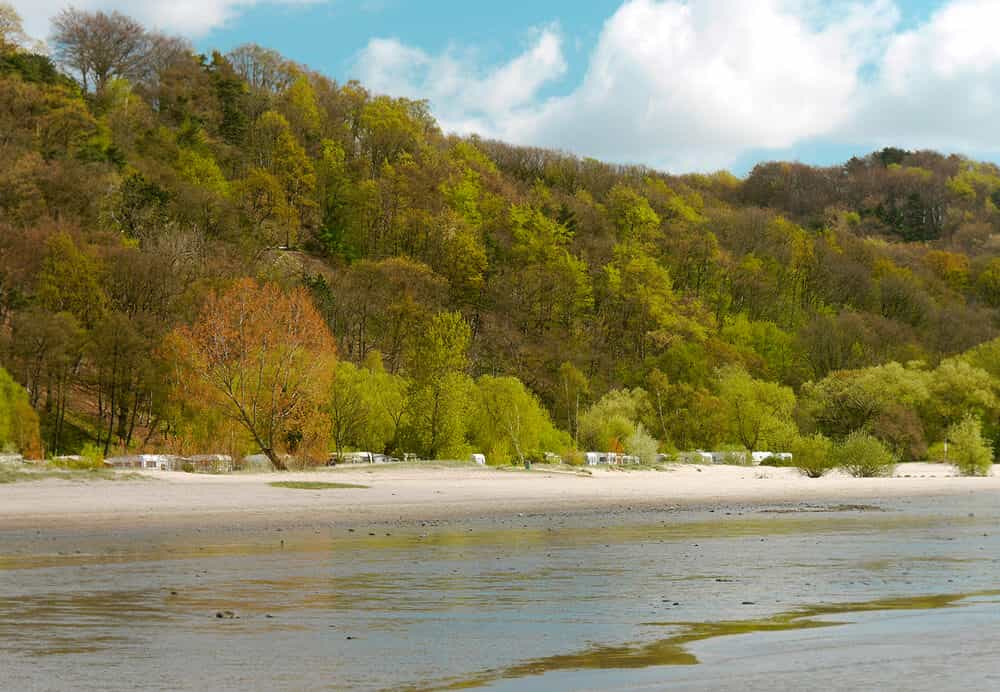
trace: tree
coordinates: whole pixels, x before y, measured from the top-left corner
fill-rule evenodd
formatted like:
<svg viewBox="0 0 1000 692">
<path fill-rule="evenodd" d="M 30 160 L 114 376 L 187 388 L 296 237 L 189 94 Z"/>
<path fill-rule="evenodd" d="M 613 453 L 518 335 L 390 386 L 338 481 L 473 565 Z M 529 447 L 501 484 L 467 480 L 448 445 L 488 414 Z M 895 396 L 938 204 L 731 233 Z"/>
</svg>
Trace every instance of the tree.
<svg viewBox="0 0 1000 692">
<path fill-rule="evenodd" d="M 413 380 L 409 398 L 410 403 L 409 414 L 412 434 L 424 455 L 433 459 L 441 455 L 458 451 L 464 435 L 466 410 L 471 384 L 465 372 L 468 364 L 467 351 L 471 335 L 470 328 L 459 313 L 443 312 L 434 315 L 414 344 L 408 360 L 408 370 Z"/>
<path fill-rule="evenodd" d="M 993 463 L 993 447 L 983 437 L 981 424 L 978 418 L 972 414 L 967 414 L 964 418 L 949 429 L 947 438 L 950 443 L 949 454 L 951 461 L 962 474 L 968 476 L 988 476 Z"/>
<path fill-rule="evenodd" d="M 204 396 L 206 403 L 216 406 L 244 429 L 277 469 L 287 468 L 278 453 L 283 449 L 295 448 L 297 441 L 308 435 L 319 435 L 318 428 L 328 429 L 319 410 L 329 391 L 329 382 L 336 351 L 333 340 L 305 290 L 300 288 L 286 292 L 274 284 L 259 284 L 249 278 L 237 282 L 224 293 L 209 295 L 194 324 L 174 329 L 169 340 L 169 351 L 181 369 L 181 386 L 192 385 L 195 391 L 181 391 L 182 397 Z"/>
<path fill-rule="evenodd" d="M 979 275 L 976 281 L 976 287 L 979 294 L 983 300 L 993 307 L 1000 307 L 1000 258 L 993 258 L 983 271 Z"/>
<path fill-rule="evenodd" d="M 312 216 L 317 205 L 312 197 L 316 187 L 316 177 L 314 168 L 304 149 L 295 137 L 286 118 L 276 111 L 268 111 L 260 116 L 250 132 L 252 162 L 255 167 L 269 173 L 280 185 L 284 193 L 284 204 L 293 212 L 284 217 L 285 247 L 291 247 L 296 232 L 301 225 L 311 225 Z"/>
<path fill-rule="evenodd" d="M 626 441 L 635 433 L 648 406 L 648 397 L 645 391 L 640 388 L 631 389 L 610 390 L 595 403 L 580 417 L 579 426 L 580 440 L 588 449 L 602 451 L 616 451 L 624 448 Z"/>
<path fill-rule="evenodd" d="M 557 400 L 558 410 L 562 412 L 559 421 L 565 420 L 566 429 L 570 431 L 573 441 L 574 448 L 577 447 L 581 406 L 586 403 L 586 399 L 589 395 L 590 384 L 585 374 L 574 365 L 568 361 L 561 364 L 558 371 L 559 383 L 558 381 Z"/>
<path fill-rule="evenodd" d="M 794 393 L 791 389 L 775 383 L 756 380 L 739 366 L 728 366 L 720 372 L 718 380 L 718 393 L 727 413 L 729 432 L 751 455 L 765 444 L 771 445 L 790 439 L 792 428 L 792 414 L 796 401 Z"/>
<path fill-rule="evenodd" d="M 0 452 L 12 449 L 29 456 L 40 457 L 41 451 L 38 417 L 28 401 L 27 393 L 14 381 L 6 370 L 0 367 Z"/>
<path fill-rule="evenodd" d="M 618 184 L 608 194 L 608 212 L 618 231 L 619 240 L 626 242 L 648 242 L 657 239 L 661 219 L 652 208 L 647 199 L 631 188 Z"/>
<path fill-rule="evenodd" d="M 1000 380 L 993 377 L 986 371 L 958 358 L 950 358 L 943 361 L 930 375 L 929 398 L 924 409 L 924 414 L 931 439 L 941 439 L 945 430 L 962 421 L 965 416 L 971 413 L 981 420 L 990 435 L 995 434 L 1000 420 Z"/>
<path fill-rule="evenodd" d="M 361 370 L 347 361 L 339 361 L 335 366 L 330 394 L 326 406 L 331 426 L 331 434 L 338 460 L 342 460 L 345 447 L 355 444 L 361 439 L 364 426 L 374 412 L 370 406 L 369 388 L 371 383 Z"/>
<path fill-rule="evenodd" d="M 632 434 L 627 437 L 624 442 L 625 451 L 629 454 L 637 457 L 643 465 L 654 465 L 657 460 L 659 444 L 657 440 L 647 432 L 643 425 L 639 422 Z"/>
<path fill-rule="evenodd" d="M 62 441 L 69 394 L 73 386 L 79 379 L 79 367 L 83 358 L 84 333 L 76 319 L 67 312 L 53 314 L 36 307 L 18 312 L 12 320 L 10 355 L 19 378 L 27 389 L 31 406 L 44 411 L 45 422 L 46 446 L 50 453 L 57 454 L 62 451 Z"/>
<path fill-rule="evenodd" d="M 83 326 L 89 328 L 96 324 L 106 308 L 107 297 L 100 283 L 102 268 L 98 260 L 89 253 L 79 248 L 68 233 L 59 233 L 49 238 L 45 245 L 45 252 L 36 281 L 36 293 L 40 304 L 53 313 L 68 312 L 78 319 Z"/>
<path fill-rule="evenodd" d="M 564 448 L 566 441 L 553 425 L 548 413 L 534 395 L 516 378 L 484 375 L 477 379 L 469 414 L 471 439 L 487 456 L 494 464 L 510 460 L 512 456 L 522 463 L 528 458 L 539 456 L 544 452 Z"/>
<path fill-rule="evenodd" d="M 10 51 L 16 51 L 31 47 L 33 42 L 23 30 L 22 19 L 13 6 L 6 2 L 0 2 L 0 54 Z"/>
<path fill-rule="evenodd" d="M 92 86 L 99 94 L 113 77 L 122 77 L 132 80 L 142 79 L 146 72 L 151 51 L 151 37 L 140 23 L 116 11 L 109 14 L 102 11 L 90 12 L 69 7 L 59 12 L 52 20 L 53 33 L 50 39 L 57 63 L 78 74 L 85 92 Z"/>
<path fill-rule="evenodd" d="M 89 352 L 92 368 L 92 385 L 97 396 L 99 421 L 103 424 L 97 435 L 99 445 L 103 439 L 103 455 L 108 456 L 114 438 L 125 450 L 131 442 L 140 410 L 148 401 L 154 373 L 149 355 L 151 348 L 148 335 L 141 332 L 137 325 L 138 321 L 118 312 L 109 312 L 95 327 L 90 337 Z"/>
</svg>

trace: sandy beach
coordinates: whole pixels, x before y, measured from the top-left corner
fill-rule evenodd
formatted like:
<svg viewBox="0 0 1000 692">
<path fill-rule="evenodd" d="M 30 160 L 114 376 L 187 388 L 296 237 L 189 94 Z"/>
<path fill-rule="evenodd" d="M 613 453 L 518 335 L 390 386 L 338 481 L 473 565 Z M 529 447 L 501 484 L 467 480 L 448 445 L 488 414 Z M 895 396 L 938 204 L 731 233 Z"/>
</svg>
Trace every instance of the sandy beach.
<svg viewBox="0 0 1000 692">
<path fill-rule="evenodd" d="M 1000 492 L 1000 477 L 958 478 L 951 467 L 938 464 L 902 464 L 891 478 L 857 479 L 836 472 L 820 479 L 809 479 L 789 468 L 684 465 L 661 470 L 626 471 L 595 468 L 588 473 L 460 467 L 351 467 L 307 472 L 218 475 L 148 472 L 141 479 L 111 482 L 107 481 L 44 480 L 0 485 L 0 525 L 9 530 L 44 528 L 240 527 L 279 524 L 394 522 L 501 517 L 519 514 L 679 508 L 745 504 L 776 504 L 889 500 L 902 498 Z M 317 481 L 363 485 L 367 487 L 309 490 L 271 487 L 274 481 Z"/>
</svg>

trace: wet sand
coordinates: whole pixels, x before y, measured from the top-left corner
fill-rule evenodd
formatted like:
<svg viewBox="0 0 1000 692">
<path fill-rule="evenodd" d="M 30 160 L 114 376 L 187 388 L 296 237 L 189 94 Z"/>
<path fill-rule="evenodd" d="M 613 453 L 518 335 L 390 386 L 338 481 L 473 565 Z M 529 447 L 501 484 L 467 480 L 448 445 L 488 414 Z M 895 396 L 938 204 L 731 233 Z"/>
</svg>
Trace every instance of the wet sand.
<svg viewBox="0 0 1000 692">
<path fill-rule="evenodd" d="M 495 514 L 406 522 L 380 520 L 357 526 L 347 519 L 296 525 L 296 512 L 269 511 L 269 526 L 149 524 L 96 528 L 86 520 L 71 528 L 0 530 L 0 668 L 9 689 L 164 690 L 324 689 L 415 690 L 478 687 L 515 690 L 726 689 L 995 689 L 998 676 L 992 656 L 1000 629 L 1000 505 L 992 492 L 971 492 L 959 480 L 924 497 L 799 499 L 791 503 L 706 503 L 699 509 L 614 504 L 607 509 Z M 181 486 L 151 482 L 92 484 L 101 488 Z"/>
<path fill-rule="evenodd" d="M 47 480 L 0 485 L 0 526 L 6 531 L 38 529 L 244 528 L 248 530 L 271 526 L 353 525 L 512 517 L 520 514 L 599 513 L 744 505 L 855 502 L 969 494 L 1000 494 L 1000 477 L 958 478 L 951 467 L 937 464 L 902 464 L 891 478 L 855 479 L 836 472 L 820 479 L 807 479 L 792 468 L 675 465 L 664 470 L 629 471 L 594 469 L 587 473 L 465 467 L 357 466 L 307 472 L 218 475 L 148 472 L 141 479 L 122 482 Z M 362 485 L 367 487 L 308 490 L 271 487 L 275 481 L 331 482 Z"/>
</svg>

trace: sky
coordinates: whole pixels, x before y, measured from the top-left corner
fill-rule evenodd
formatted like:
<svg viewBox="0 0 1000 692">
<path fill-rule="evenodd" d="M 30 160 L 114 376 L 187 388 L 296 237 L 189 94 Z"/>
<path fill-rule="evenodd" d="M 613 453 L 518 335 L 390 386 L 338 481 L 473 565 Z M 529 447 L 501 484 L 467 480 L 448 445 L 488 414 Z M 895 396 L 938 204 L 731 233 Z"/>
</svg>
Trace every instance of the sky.
<svg viewBox="0 0 1000 692">
<path fill-rule="evenodd" d="M 77 0 L 78 9 L 117 9 L 159 29 L 189 37 L 199 51 L 227 50 L 246 41 L 268 46 L 341 82 L 355 77 L 376 93 L 427 99 L 445 131 L 555 148 L 614 162 L 643 164 L 672 172 L 728 170 L 744 175 L 758 161 L 779 159 L 826 165 L 887 146 L 960 153 L 975 158 L 1000 162 L 996 123 L 1000 122 L 1000 43 L 994 36 L 1000 21 L 1000 0 L 504 0 Z M 45 37 L 49 18 L 65 4 L 62 0 L 12 0 L 32 36 Z"/>
</svg>

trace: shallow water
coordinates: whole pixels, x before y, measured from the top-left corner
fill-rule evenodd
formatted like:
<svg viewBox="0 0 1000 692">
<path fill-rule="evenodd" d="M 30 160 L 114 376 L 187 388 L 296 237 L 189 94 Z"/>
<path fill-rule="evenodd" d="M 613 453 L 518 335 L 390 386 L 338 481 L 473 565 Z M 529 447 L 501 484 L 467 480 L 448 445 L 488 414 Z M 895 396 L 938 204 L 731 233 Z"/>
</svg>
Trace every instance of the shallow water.
<svg viewBox="0 0 1000 692">
<path fill-rule="evenodd" d="M 630 689 L 687 688 L 798 689 L 879 687 L 883 689 L 1000 689 L 1000 538 L 1000 508 L 992 496 L 960 496 L 881 505 L 881 512 L 843 506 L 808 512 L 732 511 L 520 518 L 500 525 L 488 522 L 417 527 L 328 527 L 248 534 L 125 534 L 114 536 L 0 534 L 0 687 L 12 689 L 433 689 L 483 686 L 498 689 Z"/>
</svg>

